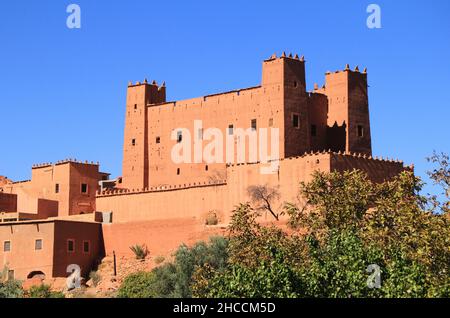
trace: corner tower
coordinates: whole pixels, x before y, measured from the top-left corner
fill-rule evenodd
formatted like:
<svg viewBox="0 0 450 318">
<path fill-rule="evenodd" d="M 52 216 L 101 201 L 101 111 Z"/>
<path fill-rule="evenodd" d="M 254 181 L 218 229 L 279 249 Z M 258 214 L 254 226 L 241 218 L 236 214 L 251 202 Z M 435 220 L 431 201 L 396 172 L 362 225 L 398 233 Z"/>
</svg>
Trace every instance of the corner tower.
<svg viewBox="0 0 450 318">
<path fill-rule="evenodd" d="M 127 90 L 126 111 L 125 122 L 122 173 L 122 187 L 132 189 L 142 189 L 148 187 L 149 179 L 149 165 L 148 142 L 148 123 L 147 114 L 148 116 L 147 106 L 151 104 L 163 103 L 166 99 L 166 92 L 164 83 L 160 88 L 155 81 L 151 85 L 146 80 L 142 83 L 138 82 L 134 85 L 130 83 Z"/>
<path fill-rule="evenodd" d="M 328 118 L 327 122 L 328 128 L 328 140 L 329 146 L 332 150 L 339 151 L 354 152 L 372 155 L 370 120 L 369 115 L 368 96 L 367 73 L 366 69 L 361 73 L 357 67 L 352 71 L 347 63 L 345 70 L 332 73 L 326 72 L 326 82 L 325 87 L 322 92 L 326 94 L 328 98 Z"/>
<path fill-rule="evenodd" d="M 280 153 L 282 157 L 289 157 L 302 154 L 310 149 L 309 132 L 309 123 L 308 96 L 306 91 L 305 66 L 305 58 L 290 54 L 287 56 L 284 52 L 281 57 L 277 58 L 275 54 L 263 62 L 262 85 L 265 93 L 269 95 L 269 103 L 279 105 L 283 117 L 280 134 L 281 143 L 280 146 Z"/>
</svg>

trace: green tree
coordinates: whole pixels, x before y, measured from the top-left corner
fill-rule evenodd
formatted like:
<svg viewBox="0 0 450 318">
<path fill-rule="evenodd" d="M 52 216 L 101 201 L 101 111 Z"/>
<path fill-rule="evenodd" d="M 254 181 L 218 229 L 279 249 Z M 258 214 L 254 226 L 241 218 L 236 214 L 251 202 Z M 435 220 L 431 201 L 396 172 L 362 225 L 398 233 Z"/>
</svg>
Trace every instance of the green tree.
<svg viewBox="0 0 450 318">
<path fill-rule="evenodd" d="M 288 216 L 291 230 L 285 232 L 279 228 L 262 226 L 258 221 L 259 213 L 248 204 L 241 204 L 235 209 L 230 226 L 229 261 L 227 266 L 220 270 L 206 266 L 198 267 L 194 275 L 196 281 L 191 288 L 197 297 L 449 297 L 449 229 L 448 218 L 444 215 L 426 210 L 427 199 L 419 194 L 423 183 L 411 173 L 405 171 L 390 181 L 379 184 L 372 183 L 364 173 L 356 170 L 342 173 L 315 173 L 311 182 L 300 184 L 301 204 L 286 203 L 284 214 Z M 381 269 L 381 285 L 371 289 L 367 283 L 369 276 L 366 269 L 374 263 Z"/>
</svg>

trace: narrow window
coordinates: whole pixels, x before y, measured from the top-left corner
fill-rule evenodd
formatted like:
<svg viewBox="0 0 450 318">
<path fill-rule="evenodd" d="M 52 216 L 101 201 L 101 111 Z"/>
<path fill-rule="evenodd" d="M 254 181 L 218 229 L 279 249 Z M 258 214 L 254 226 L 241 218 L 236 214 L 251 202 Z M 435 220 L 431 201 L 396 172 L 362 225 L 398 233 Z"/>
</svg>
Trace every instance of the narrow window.
<svg viewBox="0 0 450 318">
<path fill-rule="evenodd" d="M 294 87 L 297 87 L 298 85 L 296 81 L 294 81 Z"/>
<path fill-rule="evenodd" d="M 59 184 L 55 184 L 55 193 L 59 193 L 60 192 L 60 188 Z"/>
<path fill-rule="evenodd" d="M 89 253 L 90 251 L 90 242 L 88 241 L 84 241 L 83 244 L 83 252 L 85 253 Z"/>
<path fill-rule="evenodd" d="M 273 125 L 273 118 L 270 118 L 268 123 L 269 127 L 272 127 Z"/>
<path fill-rule="evenodd" d="M 8 270 L 8 280 L 11 281 L 15 279 L 15 274 L 14 270 Z"/>
<path fill-rule="evenodd" d="M 312 137 L 316 137 L 317 133 L 317 129 L 316 125 L 311 125 L 311 135 Z"/>
<path fill-rule="evenodd" d="M 297 114 L 293 114 L 292 119 L 293 127 L 296 128 L 300 128 L 299 115 Z"/>
<path fill-rule="evenodd" d="M 180 143 L 182 142 L 182 131 L 178 131 L 177 134 L 177 142 Z"/>
<path fill-rule="evenodd" d="M 132 146 L 135 146 L 136 144 L 136 139 L 132 139 Z"/>
<path fill-rule="evenodd" d="M 251 122 L 251 128 L 253 131 L 257 130 L 257 121 L 256 119 L 252 119 Z"/>
<path fill-rule="evenodd" d="M 75 244 L 74 240 L 70 239 L 71 240 L 67 240 L 67 251 L 72 253 L 72 251 L 73 253 L 75 248 Z"/>
<path fill-rule="evenodd" d="M 83 183 L 82 185 L 81 183 L 81 193 L 86 194 L 88 191 L 88 185 Z"/>
<path fill-rule="evenodd" d="M 135 104 L 134 107 L 135 111 L 137 108 L 137 104 Z"/>
<path fill-rule="evenodd" d="M 209 169 L 208 165 L 205 166 L 205 171 L 208 171 Z"/>
<path fill-rule="evenodd" d="M 230 124 L 228 127 L 228 135 L 233 135 L 234 133 L 234 125 Z"/>
<path fill-rule="evenodd" d="M 161 140 L 162 139 L 158 136 L 157 138 L 156 136 L 156 144 L 160 144 Z"/>
<path fill-rule="evenodd" d="M 177 168 L 177 175 L 180 175 L 180 168 Z"/>
<path fill-rule="evenodd" d="M 358 128 L 358 137 L 364 137 L 364 127 L 362 125 L 358 125 L 357 130 Z"/>
<path fill-rule="evenodd" d="M 9 241 L 5 241 L 4 244 L 4 252 L 10 252 L 11 250 L 11 242 Z"/>
<path fill-rule="evenodd" d="M 42 239 L 38 239 L 36 240 L 35 241 L 35 250 L 42 250 Z"/>
</svg>

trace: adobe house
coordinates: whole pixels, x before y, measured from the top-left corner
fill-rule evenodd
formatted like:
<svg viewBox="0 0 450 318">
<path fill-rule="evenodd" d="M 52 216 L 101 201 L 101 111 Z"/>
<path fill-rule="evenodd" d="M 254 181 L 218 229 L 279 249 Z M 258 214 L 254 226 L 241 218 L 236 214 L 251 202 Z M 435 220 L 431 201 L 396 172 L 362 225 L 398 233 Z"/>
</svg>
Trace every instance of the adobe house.
<svg viewBox="0 0 450 318">
<path fill-rule="evenodd" d="M 96 193 L 99 188 L 100 181 L 109 179 L 109 174 L 100 172 L 98 164 L 77 161 L 68 159 L 54 164 L 49 163 L 32 166 L 32 177 L 30 181 L 11 182 L 0 185 L 0 191 L 4 196 L 11 195 L 16 195 L 16 203 L 14 209 L 2 210 L 1 202 L 6 200 L 0 200 L 0 212 L 18 212 L 28 215 L 28 219 L 45 219 L 50 217 L 80 215 L 81 214 L 90 214 L 96 211 L 95 204 L 95 199 Z"/>
<path fill-rule="evenodd" d="M 9 270 L 8 277 L 22 280 L 31 279 L 37 276 L 42 278 L 63 277 L 68 276 L 67 267 L 72 264 L 80 265 L 82 277 L 87 277 L 91 269 L 104 256 L 104 248 L 100 223 L 95 223 L 60 220 L 39 220 L 35 221 L 6 223 L 0 223 L 0 248 L 1 270 L 5 267 Z"/>
</svg>

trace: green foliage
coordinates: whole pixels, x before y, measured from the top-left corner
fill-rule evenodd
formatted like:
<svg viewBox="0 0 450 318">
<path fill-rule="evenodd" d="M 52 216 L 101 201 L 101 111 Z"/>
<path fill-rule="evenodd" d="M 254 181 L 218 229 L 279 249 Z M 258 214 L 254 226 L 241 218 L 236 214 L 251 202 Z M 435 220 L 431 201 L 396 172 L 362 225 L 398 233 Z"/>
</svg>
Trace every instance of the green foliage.
<svg viewBox="0 0 450 318">
<path fill-rule="evenodd" d="M 24 294 L 24 293 L 21 282 L 15 280 L 1 281 L 0 279 L 0 298 L 22 298 Z"/>
<path fill-rule="evenodd" d="M 438 208 L 443 213 L 450 213 L 450 156 L 445 153 L 440 153 L 434 152 L 432 156 L 426 159 L 430 162 L 436 165 L 433 170 L 428 172 L 428 174 L 435 184 L 440 186 L 442 191 L 442 195 L 446 198 L 446 202 L 442 202 L 438 199 L 436 195 L 430 197 L 429 200 L 433 208 Z"/>
<path fill-rule="evenodd" d="M 190 248 L 184 245 L 180 246 L 176 252 L 174 262 L 167 263 L 154 269 L 149 273 L 139 273 L 128 276 L 124 281 L 119 290 L 119 297 L 128 298 L 183 298 L 192 297 L 191 288 L 193 272 L 199 267 L 208 265 L 218 271 L 225 266 L 228 257 L 227 250 L 228 241 L 221 237 L 212 237 L 209 243 L 201 242 L 196 244 Z"/>
<path fill-rule="evenodd" d="M 428 201 L 419 194 L 422 184 L 412 173 L 404 172 L 389 182 L 374 185 L 363 172 L 353 171 L 341 173 L 316 173 L 310 184 L 300 183 L 300 195 L 303 204 L 286 203 L 284 212 L 289 218 L 290 232 L 278 228 L 262 226 L 258 221 L 260 213 L 248 204 L 242 204 L 235 209 L 230 227 L 229 261 L 224 268 L 218 269 L 205 265 L 197 268 L 194 275 L 195 281 L 190 287 L 195 297 L 443 297 L 449 297 L 450 233 L 449 220 L 445 215 L 423 210 Z M 367 269 L 370 264 L 377 264 L 381 270 L 381 286 L 370 288 L 367 283 L 369 276 Z"/>
<path fill-rule="evenodd" d="M 156 297 L 153 287 L 155 283 L 155 275 L 150 272 L 139 272 L 127 276 L 121 285 L 118 292 L 118 298 L 152 298 Z"/>
<path fill-rule="evenodd" d="M 27 291 L 27 296 L 30 298 L 65 298 L 64 294 L 61 292 L 56 292 L 52 291 L 50 286 L 48 285 L 42 284 L 38 286 L 32 286 L 28 292 Z"/>
<path fill-rule="evenodd" d="M 146 246 L 142 245 L 133 245 L 135 246 L 131 246 L 130 248 L 134 254 L 137 260 L 144 260 L 147 256 L 149 253 L 149 252 Z"/>
</svg>

